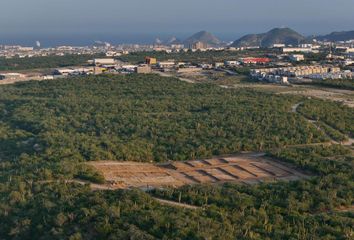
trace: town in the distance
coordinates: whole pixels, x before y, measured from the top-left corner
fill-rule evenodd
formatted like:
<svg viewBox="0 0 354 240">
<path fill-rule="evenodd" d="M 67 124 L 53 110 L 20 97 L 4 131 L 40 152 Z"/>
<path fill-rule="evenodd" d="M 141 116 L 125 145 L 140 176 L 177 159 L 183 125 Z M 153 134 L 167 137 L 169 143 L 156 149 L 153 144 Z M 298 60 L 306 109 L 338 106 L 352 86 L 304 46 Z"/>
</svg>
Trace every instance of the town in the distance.
<svg viewBox="0 0 354 240">
<path fill-rule="evenodd" d="M 0 45 L 0 62 L 2 66 L 0 70 L 0 84 L 31 80 L 47 80 L 81 75 L 104 74 L 156 73 L 197 81 L 223 73 L 230 76 L 245 75 L 256 81 L 280 84 L 307 83 L 314 81 L 337 79 L 354 79 L 354 31 L 348 32 L 335 32 L 324 36 L 306 37 L 289 28 L 275 28 L 265 33 L 247 35 L 233 42 L 225 42 L 208 32 L 202 31 L 184 40 L 173 37 L 164 41 L 157 38 L 154 43 L 145 45 L 133 44 L 127 44 L 113 45 L 107 42 L 96 41 L 92 46 L 62 46 L 43 48 L 38 40 L 34 47 L 11 45 Z M 16 67 L 20 63 L 26 65 L 26 61 L 31 62 L 41 61 L 46 58 L 62 58 L 59 64 L 34 66 L 36 70 Z M 65 62 L 65 57 L 81 56 L 80 61 L 76 60 Z"/>
<path fill-rule="evenodd" d="M 38 23 L 37 14 L 25 9 L 23 23 L 13 26 L 21 16 L 10 14 L 4 23 L 7 33 L 0 40 L 0 240 L 168 240 L 354 240 L 354 31 L 334 32 L 326 35 L 308 36 L 287 27 L 268 29 L 227 41 L 218 36 L 232 28 L 225 28 L 218 33 L 197 30 L 208 26 L 215 31 L 215 26 L 209 24 L 226 15 L 223 8 L 218 15 L 212 7 L 204 16 L 203 25 L 170 29 L 190 37 L 177 38 L 159 26 L 171 9 L 156 7 L 138 13 L 134 3 L 163 6 L 166 1 L 103 1 L 101 14 L 97 14 L 97 1 L 82 1 L 70 18 L 70 9 L 81 1 L 43 1 L 38 5 L 32 1 L 34 7 L 42 6 L 41 13 L 48 23 Z M 160 11 L 155 20 L 145 24 L 161 32 L 148 39 L 138 39 L 120 43 L 121 39 L 102 34 L 98 40 L 85 39 L 79 29 L 80 24 L 90 25 L 89 34 L 117 24 L 116 34 L 129 34 L 118 28 L 120 22 L 131 27 L 130 31 L 142 31 L 131 24 L 142 16 L 141 23 L 154 15 L 154 11 Z M 57 16 L 44 16 L 48 5 L 54 10 L 61 7 L 66 8 Z M 302 31 L 323 31 L 314 25 L 302 27 L 290 21 L 291 25 Z M 116 12 L 127 10 L 127 3 L 133 10 L 130 21 Z M 32 14 L 31 21 L 35 26 L 26 31 L 27 14 Z M 50 47 L 50 41 L 60 42 L 67 37 L 66 43 Z M 199 14 L 199 5 L 209 6 L 203 2 L 197 6 L 191 20 Z M 42 27 L 43 40 L 37 34 L 37 23 Z M 256 29 L 251 18 L 245 29 Z M 111 4 L 118 9 L 105 16 Z M 274 23 L 269 19 L 267 26 L 282 23 L 281 18 Z M 350 29 L 343 21 L 338 23 L 343 29 Z M 276 14 L 289 12 L 275 7 Z M 227 18 L 237 15 L 233 8 Z M 82 11 L 92 3 L 92 11 Z M 68 26 L 62 23 L 68 15 Z M 224 1 L 225 6 L 232 5 L 231 1 Z M 324 26 L 329 31 L 337 28 Z M 267 5 L 269 1 L 258 1 Z M 261 21 L 256 24 L 262 29 Z"/>
</svg>

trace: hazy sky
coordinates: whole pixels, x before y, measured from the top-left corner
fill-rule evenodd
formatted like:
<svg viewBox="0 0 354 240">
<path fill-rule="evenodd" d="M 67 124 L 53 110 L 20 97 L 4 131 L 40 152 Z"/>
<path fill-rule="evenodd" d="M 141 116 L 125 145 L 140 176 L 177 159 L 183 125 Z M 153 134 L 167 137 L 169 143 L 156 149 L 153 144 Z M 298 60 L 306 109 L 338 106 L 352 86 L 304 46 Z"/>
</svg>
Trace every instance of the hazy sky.
<svg viewBox="0 0 354 240">
<path fill-rule="evenodd" d="M 143 34 L 147 33 L 166 34 L 187 34 L 202 30 L 207 30 L 220 35 L 240 37 L 240 34 L 266 31 L 273 27 L 289 26 L 306 35 L 330 32 L 336 30 L 354 30 L 354 0 L 172 0 L 42 0 L 0 0 L 1 11 L 0 18 L 0 38 L 9 35 L 34 34 L 85 34 L 89 33 L 102 34 Z"/>
</svg>

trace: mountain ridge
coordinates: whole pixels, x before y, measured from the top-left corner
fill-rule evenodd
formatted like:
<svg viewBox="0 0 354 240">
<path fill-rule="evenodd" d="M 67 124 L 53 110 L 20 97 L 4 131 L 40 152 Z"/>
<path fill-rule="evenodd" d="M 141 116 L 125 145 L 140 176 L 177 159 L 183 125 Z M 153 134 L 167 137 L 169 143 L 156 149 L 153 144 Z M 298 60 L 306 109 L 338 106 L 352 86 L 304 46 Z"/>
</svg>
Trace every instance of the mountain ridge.
<svg viewBox="0 0 354 240">
<path fill-rule="evenodd" d="M 183 41 L 184 45 L 187 46 L 188 46 L 197 42 L 201 42 L 208 45 L 213 46 L 217 46 L 221 44 L 223 42 L 211 33 L 206 31 L 200 31 L 191 36 Z"/>
<path fill-rule="evenodd" d="M 354 30 L 352 31 L 337 31 L 330 33 L 326 35 L 322 35 L 320 36 L 314 37 L 314 39 L 322 41 L 326 40 L 329 41 L 345 41 L 354 40 Z"/>
<path fill-rule="evenodd" d="M 274 28 L 266 33 L 254 34 L 250 34 L 246 35 L 235 41 L 230 45 L 233 47 L 250 47 L 255 46 L 266 47 L 270 47 L 274 45 L 274 44 L 278 44 L 295 45 L 305 41 L 306 38 L 302 35 L 290 28 Z"/>
</svg>

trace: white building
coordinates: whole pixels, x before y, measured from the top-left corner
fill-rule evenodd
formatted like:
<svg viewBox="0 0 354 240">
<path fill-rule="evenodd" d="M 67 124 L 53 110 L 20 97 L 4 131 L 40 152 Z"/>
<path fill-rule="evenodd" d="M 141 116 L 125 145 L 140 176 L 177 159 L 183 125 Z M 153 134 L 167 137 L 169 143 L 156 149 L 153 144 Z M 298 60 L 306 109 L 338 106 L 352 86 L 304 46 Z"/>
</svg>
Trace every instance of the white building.
<svg viewBox="0 0 354 240">
<path fill-rule="evenodd" d="M 173 61 L 167 61 L 163 62 L 158 62 L 157 65 L 159 68 L 172 68 L 176 66 L 175 62 Z"/>
<path fill-rule="evenodd" d="M 224 65 L 224 63 L 220 62 L 215 62 L 214 65 L 215 68 L 223 67 Z"/>
<path fill-rule="evenodd" d="M 115 57 L 120 56 L 123 54 L 121 52 L 111 51 L 107 51 L 106 54 L 107 57 Z"/>
<path fill-rule="evenodd" d="M 299 61 L 303 61 L 305 60 L 304 55 L 300 54 L 291 54 L 293 55 L 289 55 L 290 60 L 293 61 L 297 62 Z"/>
<path fill-rule="evenodd" d="M 139 65 L 123 65 L 122 67 L 121 65 L 121 70 L 123 70 L 129 72 L 135 72 L 135 71 L 138 66 Z"/>
<path fill-rule="evenodd" d="M 115 59 L 111 58 L 102 58 L 100 59 L 94 59 L 93 62 L 96 66 L 99 65 L 114 65 L 116 63 Z"/>
<path fill-rule="evenodd" d="M 20 51 L 32 51 L 35 49 L 32 47 L 21 47 L 17 49 Z"/>
<path fill-rule="evenodd" d="M 313 48 L 313 44 L 300 44 L 299 47 L 302 48 Z"/>
<path fill-rule="evenodd" d="M 273 44 L 273 48 L 283 48 L 287 45 L 284 44 L 281 44 L 277 43 L 279 44 Z"/>
<path fill-rule="evenodd" d="M 354 60 L 348 59 L 344 59 L 346 60 L 342 63 L 347 66 L 352 65 L 354 64 Z"/>
<path fill-rule="evenodd" d="M 226 61 L 224 62 L 225 66 L 233 66 L 240 65 L 240 62 L 238 61 Z"/>
<path fill-rule="evenodd" d="M 69 68 L 55 69 L 53 72 L 54 75 L 60 75 L 64 76 L 77 75 L 92 74 L 94 73 L 94 69 L 93 67 L 89 67 L 87 68 L 84 67 L 80 68 Z"/>
<path fill-rule="evenodd" d="M 299 52 L 310 53 L 312 52 L 313 53 L 319 52 L 318 50 L 314 50 L 311 48 L 284 48 L 282 49 L 283 53 Z"/>
</svg>

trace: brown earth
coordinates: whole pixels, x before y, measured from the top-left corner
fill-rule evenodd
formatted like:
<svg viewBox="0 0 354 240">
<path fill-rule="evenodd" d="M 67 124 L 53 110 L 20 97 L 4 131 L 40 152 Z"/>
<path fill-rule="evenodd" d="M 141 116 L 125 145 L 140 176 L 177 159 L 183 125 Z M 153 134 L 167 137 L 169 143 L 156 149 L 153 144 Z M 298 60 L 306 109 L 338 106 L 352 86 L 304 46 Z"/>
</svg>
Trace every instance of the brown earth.
<svg viewBox="0 0 354 240">
<path fill-rule="evenodd" d="M 281 163 L 265 157 L 261 154 L 248 153 L 228 157 L 180 162 L 172 162 L 165 164 L 156 164 L 128 162 L 106 161 L 98 161 L 88 163 L 104 175 L 106 182 L 102 187 L 110 189 L 140 188 L 145 189 L 165 187 L 178 187 L 186 185 L 209 183 L 238 182 L 236 183 L 250 184 L 259 183 L 263 181 L 287 180 L 295 180 L 308 177 L 306 175 Z"/>
</svg>

